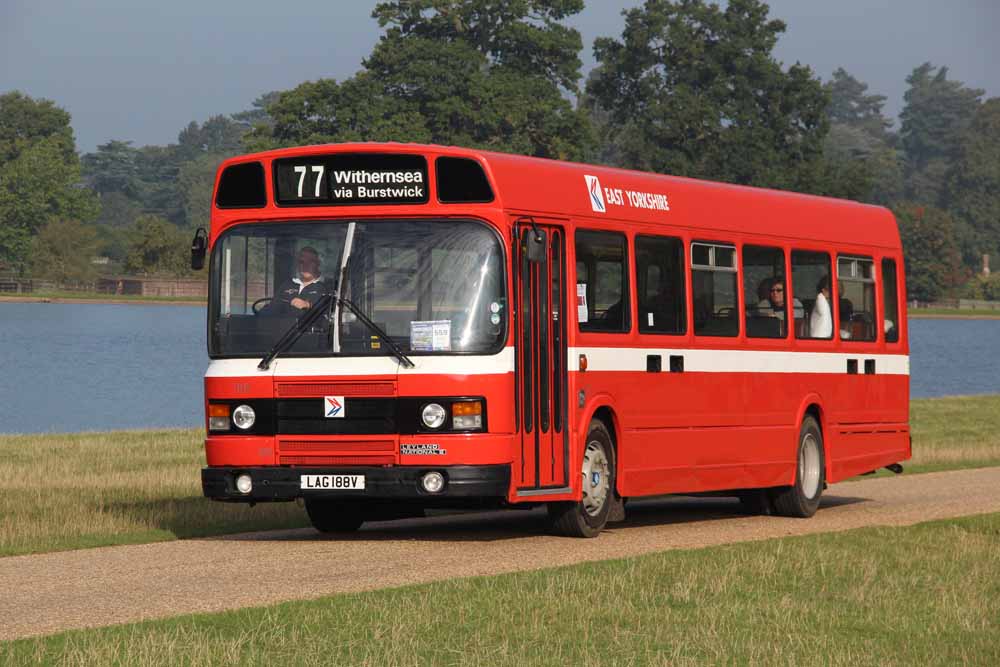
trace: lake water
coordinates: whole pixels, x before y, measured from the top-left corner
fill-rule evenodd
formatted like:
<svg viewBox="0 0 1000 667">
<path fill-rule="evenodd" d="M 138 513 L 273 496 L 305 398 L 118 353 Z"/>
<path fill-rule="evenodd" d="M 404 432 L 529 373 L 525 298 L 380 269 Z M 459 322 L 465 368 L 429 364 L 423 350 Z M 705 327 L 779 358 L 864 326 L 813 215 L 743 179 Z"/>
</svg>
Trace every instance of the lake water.
<svg viewBox="0 0 1000 667">
<path fill-rule="evenodd" d="M 153 305 L 47 304 L 0 303 L 0 433 L 61 432 L 161 427 L 198 426 L 202 423 L 202 377 L 207 363 L 204 307 Z M 910 321 L 912 397 L 1000 393 L 1000 320 L 916 320 Z"/>
</svg>

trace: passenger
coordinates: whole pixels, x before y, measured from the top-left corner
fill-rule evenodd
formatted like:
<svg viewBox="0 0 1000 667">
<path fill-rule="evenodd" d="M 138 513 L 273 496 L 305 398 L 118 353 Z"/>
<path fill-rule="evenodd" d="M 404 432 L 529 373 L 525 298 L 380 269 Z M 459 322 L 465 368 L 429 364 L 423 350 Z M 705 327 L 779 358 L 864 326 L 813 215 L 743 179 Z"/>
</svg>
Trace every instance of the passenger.
<svg viewBox="0 0 1000 667">
<path fill-rule="evenodd" d="M 853 306 L 852 301 L 842 296 L 839 300 L 839 329 L 841 339 L 852 339 L 852 328 Z"/>
<path fill-rule="evenodd" d="M 755 313 L 759 316 L 775 317 L 784 320 L 786 316 L 785 291 L 782 279 L 778 277 L 765 279 L 762 285 L 767 284 L 767 297 L 758 302 Z M 797 299 L 793 299 L 794 319 L 802 319 L 804 312 L 803 304 Z"/>
<path fill-rule="evenodd" d="M 308 309 L 323 295 L 323 290 L 320 258 L 318 252 L 310 246 L 305 246 L 299 250 L 297 262 L 297 276 L 283 283 L 279 288 L 272 303 L 268 306 L 268 310 L 275 310 L 286 311 L 289 307 L 301 310 Z"/>
<path fill-rule="evenodd" d="M 830 285 L 829 276 L 823 276 L 817 284 L 817 297 L 809 319 L 809 332 L 811 338 L 830 338 L 832 334 L 833 324 L 830 306 Z"/>
</svg>

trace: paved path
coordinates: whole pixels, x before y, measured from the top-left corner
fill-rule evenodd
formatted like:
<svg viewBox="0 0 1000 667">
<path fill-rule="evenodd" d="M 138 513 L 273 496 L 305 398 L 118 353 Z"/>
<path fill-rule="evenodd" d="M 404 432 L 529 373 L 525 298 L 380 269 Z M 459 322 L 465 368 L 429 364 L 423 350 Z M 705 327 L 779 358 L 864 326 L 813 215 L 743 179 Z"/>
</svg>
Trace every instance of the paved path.
<svg viewBox="0 0 1000 667">
<path fill-rule="evenodd" d="M 438 580 L 540 568 L 661 551 L 877 525 L 905 525 L 933 519 L 1000 511 L 1000 467 L 846 482 L 831 486 L 817 515 L 810 520 L 739 516 L 731 499 L 673 498 L 629 503 L 629 521 L 611 527 L 594 540 L 560 538 L 541 534 L 545 520 L 541 510 L 468 514 L 375 524 L 346 539 L 328 539 L 309 529 L 262 532 L 215 538 L 0 558 L 0 640 L 198 612 L 212 612 L 241 607 Z"/>
</svg>

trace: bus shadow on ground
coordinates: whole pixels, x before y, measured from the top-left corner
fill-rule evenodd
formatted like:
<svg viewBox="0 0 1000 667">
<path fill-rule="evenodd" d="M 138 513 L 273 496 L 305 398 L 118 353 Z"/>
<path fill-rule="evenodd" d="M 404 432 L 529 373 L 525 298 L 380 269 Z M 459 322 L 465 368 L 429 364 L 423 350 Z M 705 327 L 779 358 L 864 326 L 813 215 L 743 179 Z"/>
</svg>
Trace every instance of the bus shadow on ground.
<svg viewBox="0 0 1000 667">
<path fill-rule="evenodd" d="M 319 541 L 326 540 L 367 542 L 374 541 L 486 542 L 548 535 L 545 508 L 536 508 L 531 510 L 510 510 L 455 512 L 436 511 L 423 518 L 368 522 L 358 533 L 322 534 L 310 528 L 225 536 L 219 539 L 259 541 Z M 625 521 L 607 525 L 609 530 L 614 531 L 657 526 L 679 525 L 738 519 L 751 520 L 767 520 L 771 518 L 745 513 L 735 498 L 711 497 L 667 496 L 633 501 L 627 504 Z M 842 496 L 824 496 L 819 510 L 820 517 L 825 510 L 866 502 L 867 498 Z"/>
</svg>

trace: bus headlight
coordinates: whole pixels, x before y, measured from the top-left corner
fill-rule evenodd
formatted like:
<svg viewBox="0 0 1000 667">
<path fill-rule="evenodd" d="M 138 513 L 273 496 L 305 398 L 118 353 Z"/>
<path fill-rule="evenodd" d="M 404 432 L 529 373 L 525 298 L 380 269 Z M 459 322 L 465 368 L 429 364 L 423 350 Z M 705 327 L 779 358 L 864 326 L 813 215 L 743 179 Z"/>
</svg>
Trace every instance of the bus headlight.
<svg viewBox="0 0 1000 667">
<path fill-rule="evenodd" d="M 423 408 L 421 417 L 424 425 L 429 428 L 434 429 L 440 428 L 444 423 L 447 416 L 447 412 L 440 404 L 434 403 L 429 403 Z"/>
<path fill-rule="evenodd" d="M 255 421 L 255 411 L 249 405 L 241 404 L 233 410 L 232 417 L 233 423 L 242 430 L 246 430 L 252 427 Z"/>
</svg>

